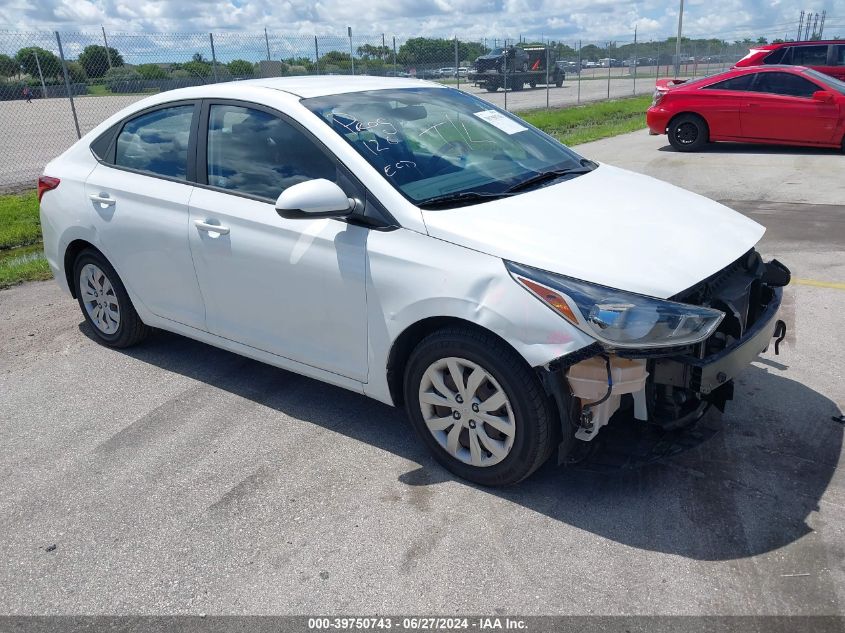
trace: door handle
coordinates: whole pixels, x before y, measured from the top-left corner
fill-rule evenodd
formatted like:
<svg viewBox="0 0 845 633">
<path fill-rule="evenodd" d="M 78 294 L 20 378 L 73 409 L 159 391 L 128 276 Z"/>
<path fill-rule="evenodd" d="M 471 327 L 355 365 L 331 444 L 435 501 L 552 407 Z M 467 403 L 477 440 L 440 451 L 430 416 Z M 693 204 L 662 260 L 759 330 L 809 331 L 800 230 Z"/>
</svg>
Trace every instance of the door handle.
<svg viewBox="0 0 845 633">
<path fill-rule="evenodd" d="M 115 199 L 111 198 L 105 193 L 101 193 L 97 194 L 90 194 L 89 197 L 94 202 L 107 206 L 112 206 L 116 203 Z"/>
<path fill-rule="evenodd" d="M 230 231 L 229 227 L 223 226 L 221 225 L 211 224 L 201 220 L 197 220 L 195 223 L 196 229 L 207 232 L 215 232 L 221 235 L 227 235 Z"/>
</svg>

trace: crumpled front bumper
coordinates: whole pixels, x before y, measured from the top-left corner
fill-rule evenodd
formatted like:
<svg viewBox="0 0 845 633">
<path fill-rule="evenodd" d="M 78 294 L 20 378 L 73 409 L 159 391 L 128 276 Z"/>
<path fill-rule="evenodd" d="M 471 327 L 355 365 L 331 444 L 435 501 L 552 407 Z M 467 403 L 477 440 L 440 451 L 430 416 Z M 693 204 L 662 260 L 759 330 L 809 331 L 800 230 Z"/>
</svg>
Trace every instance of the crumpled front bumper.
<svg viewBox="0 0 845 633">
<path fill-rule="evenodd" d="M 738 341 L 721 351 L 702 358 L 686 355 L 661 359 L 655 363 L 653 380 L 655 384 L 664 384 L 684 388 L 703 395 L 708 395 L 732 379 L 768 348 L 769 343 L 776 331 L 781 338 L 785 333 L 785 323 L 777 319 L 777 313 L 781 305 L 783 292 L 781 288 L 774 288 L 772 297 L 763 313 Z"/>
</svg>

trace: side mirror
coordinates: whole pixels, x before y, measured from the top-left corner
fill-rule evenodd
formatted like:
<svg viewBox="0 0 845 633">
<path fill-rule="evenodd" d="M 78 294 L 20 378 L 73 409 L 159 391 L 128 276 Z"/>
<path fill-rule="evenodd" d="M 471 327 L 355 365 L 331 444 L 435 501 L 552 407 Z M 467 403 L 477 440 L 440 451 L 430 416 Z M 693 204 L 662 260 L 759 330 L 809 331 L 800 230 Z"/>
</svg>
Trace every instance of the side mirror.
<svg viewBox="0 0 845 633">
<path fill-rule="evenodd" d="M 812 96 L 813 100 L 823 103 L 834 103 L 834 95 L 830 92 L 822 90 L 814 92 Z"/>
<path fill-rule="evenodd" d="M 276 202 L 276 211 L 281 217 L 291 219 L 306 219 L 344 217 L 350 214 L 355 207 L 355 200 L 348 198 L 338 185 L 325 179 L 313 179 L 289 187 L 280 194 Z"/>
</svg>

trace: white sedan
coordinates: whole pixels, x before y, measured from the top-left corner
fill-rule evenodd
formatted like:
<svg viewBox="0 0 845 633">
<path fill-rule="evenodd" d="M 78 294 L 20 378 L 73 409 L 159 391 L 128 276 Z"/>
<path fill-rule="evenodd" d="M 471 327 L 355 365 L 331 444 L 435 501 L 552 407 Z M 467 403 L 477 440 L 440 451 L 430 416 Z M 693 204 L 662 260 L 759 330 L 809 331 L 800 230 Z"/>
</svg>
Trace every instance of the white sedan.
<svg viewBox="0 0 845 633">
<path fill-rule="evenodd" d="M 656 180 L 587 160 L 518 118 L 464 92 L 423 81 L 361 77 L 295 77 L 206 85 L 153 95 L 111 117 L 46 166 L 38 185 L 45 251 L 56 280 L 76 298 L 93 333 L 106 345 L 124 347 L 138 343 L 156 327 L 405 407 L 414 426 L 437 459 L 458 476 L 489 486 L 522 481 L 557 450 L 559 460 L 578 458 L 607 422 L 674 427 L 695 423 L 713 403 L 721 409 L 732 396 L 732 378 L 786 328 L 775 316 L 790 272 L 776 261 L 764 263 L 754 249 L 764 227 L 717 203 Z"/>
</svg>

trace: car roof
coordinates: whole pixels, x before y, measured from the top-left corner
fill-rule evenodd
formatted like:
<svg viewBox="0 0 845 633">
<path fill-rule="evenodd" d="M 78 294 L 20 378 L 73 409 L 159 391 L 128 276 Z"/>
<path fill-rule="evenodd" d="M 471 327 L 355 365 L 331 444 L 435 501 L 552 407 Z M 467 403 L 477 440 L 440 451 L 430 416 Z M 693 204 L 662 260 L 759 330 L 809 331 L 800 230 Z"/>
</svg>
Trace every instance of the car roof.
<svg viewBox="0 0 845 633">
<path fill-rule="evenodd" d="M 440 84 L 409 78 L 337 75 L 320 75 L 318 76 L 302 76 L 265 78 L 240 81 L 237 85 L 271 89 L 287 92 L 302 98 L 306 98 L 370 90 L 433 87 L 441 87 Z"/>
<path fill-rule="evenodd" d="M 771 44 L 751 45 L 750 50 L 766 51 L 770 51 L 785 47 L 817 45 L 845 44 L 845 40 L 839 39 L 841 40 L 814 40 L 794 41 Z"/>
</svg>

